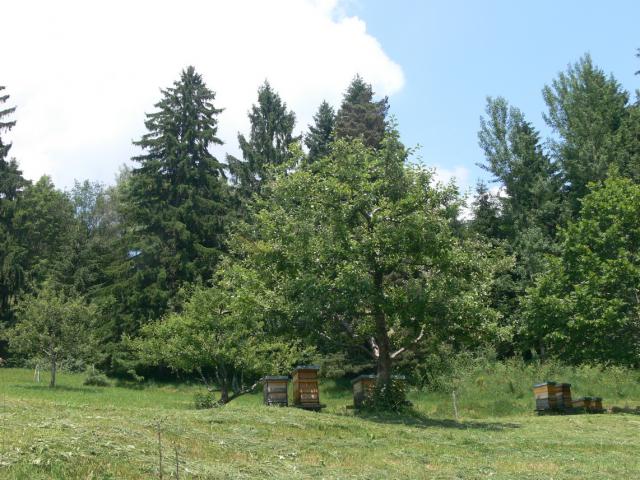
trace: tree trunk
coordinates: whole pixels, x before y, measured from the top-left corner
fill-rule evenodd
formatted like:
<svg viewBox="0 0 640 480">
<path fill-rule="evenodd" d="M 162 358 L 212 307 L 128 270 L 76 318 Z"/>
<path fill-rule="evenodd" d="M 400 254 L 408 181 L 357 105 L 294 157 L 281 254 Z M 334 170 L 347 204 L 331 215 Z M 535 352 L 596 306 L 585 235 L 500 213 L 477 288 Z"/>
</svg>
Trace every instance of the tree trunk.
<svg viewBox="0 0 640 480">
<path fill-rule="evenodd" d="M 374 314 L 376 334 L 376 339 L 378 346 L 379 352 L 377 368 L 377 385 L 380 387 L 388 385 L 390 383 L 392 371 L 392 364 L 391 351 L 385 314 L 382 307 L 383 287 L 383 274 L 377 271 L 374 276 L 374 283 L 377 295 L 376 304 L 374 307 Z"/>
<path fill-rule="evenodd" d="M 51 369 L 50 382 L 49 387 L 51 388 L 55 387 L 56 383 L 57 362 L 55 357 L 54 355 L 51 359 Z"/>
<path fill-rule="evenodd" d="M 218 384 L 220 388 L 221 394 L 220 401 L 219 399 L 220 404 L 225 404 L 229 402 L 229 389 L 226 369 L 222 366 L 218 366 L 216 369 L 216 373 Z"/>
<path fill-rule="evenodd" d="M 391 380 L 392 368 L 392 362 L 389 339 L 387 331 L 386 318 L 384 312 L 376 312 L 376 316 L 375 320 L 376 324 L 376 336 L 379 350 L 379 354 L 377 368 L 377 382 L 378 386 L 383 386 L 388 384 Z"/>
</svg>

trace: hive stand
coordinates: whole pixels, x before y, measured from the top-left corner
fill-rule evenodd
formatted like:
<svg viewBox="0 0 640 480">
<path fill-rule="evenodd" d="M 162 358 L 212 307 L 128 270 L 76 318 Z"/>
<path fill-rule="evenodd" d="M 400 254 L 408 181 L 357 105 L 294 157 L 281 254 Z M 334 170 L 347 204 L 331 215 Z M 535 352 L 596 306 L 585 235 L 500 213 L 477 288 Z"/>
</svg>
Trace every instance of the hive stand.
<svg viewBox="0 0 640 480">
<path fill-rule="evenodd" d="M 299 366 L 295 368 L 292 375 L 293 379 L 293 402 L 295 407 L 309 410 L 318 411 L 327 406 L 322 404 L 321 405 L 319 395 L 318 376 L 319 366 L 309 365 L 307 366 Z"/>
</svg>

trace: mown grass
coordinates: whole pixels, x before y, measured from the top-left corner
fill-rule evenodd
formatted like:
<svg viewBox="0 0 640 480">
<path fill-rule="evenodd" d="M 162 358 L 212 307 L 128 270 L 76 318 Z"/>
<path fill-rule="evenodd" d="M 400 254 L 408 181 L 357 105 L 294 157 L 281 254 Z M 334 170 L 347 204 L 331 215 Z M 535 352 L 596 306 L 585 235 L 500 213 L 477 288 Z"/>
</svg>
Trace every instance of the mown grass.
<svg viewBox="0 0 640 480">
<path fill-rule="evenodd" d="M 328 406 L 321 414 L 290 408 L 262 407 L 260 394 L 245 396 L 225 407 L 212 410 L 193 410 L 192 401 L 198 386 L 166 384 L 140 386 L 82 387 L 83 375 L 61 374 L 59 388 L 48 389 L 45 377 L 40 385 L 32 383 L 32 371 L 0 368 L 0 478 L 21 479 L 135 479 L 158 478 L 159 468 L 157 429 L 161 426 L 164 478 L 175 478 L 175 450 L 178 449 L 180 478 L 216 479 L 235 478 L 342 478 L 363 479 L 415 478 L 640 478 L 640 416 L 615 414 L 535 417 L 530 391 L 518 398 L 518 386 L 531 381 L 527 378 L 500 379 L 506 371 L 512 378 L 514 366 L 494 366 L 494 372 L 477 365 L 457 380 L 460 421 L 455 421 L 449 393 L 410 392 L 415 411 L 401 415 L 359 415 L 345 407 L 352 402 L 347 382 L 325 381 L 321 386 L 322 401 Z M 578 394 L 600 393 L 607 403 L 640 405 L 640 392 L 635 371 L 620 371 L 619 396 L 610 397 L 597 389 L 611 386 L 609 379 L 599 388 L 580 384 L 580 377 L 554 379 L 575 382 Z M 503 405 L 506 398 L 517 397 L 508 408 Z M 598 375 L 581 373 L 594 380 Z"/>
</svg>

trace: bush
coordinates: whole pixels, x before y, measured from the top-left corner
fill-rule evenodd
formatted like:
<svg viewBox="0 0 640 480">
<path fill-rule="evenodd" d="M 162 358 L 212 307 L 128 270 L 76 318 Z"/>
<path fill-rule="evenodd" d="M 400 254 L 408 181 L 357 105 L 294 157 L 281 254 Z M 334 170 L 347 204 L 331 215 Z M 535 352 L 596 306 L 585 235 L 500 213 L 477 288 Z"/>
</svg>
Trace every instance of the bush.
<svg viewBox="0 0 640 480">
<path fill-rule="evenodd" d="M 110 383 L 107 377 L 103 374 L 92 369 L 88 374 L 87 378 L 84 380 L 83 385 L 87 386 L 106 387 L 110 386 Z"/>
<path fill-rule="evenodd" d="M 213 392 L 208 391 L 204 392 L 199 392 L 194 395 L 194 405 L 196 409 L 210 409 L 216 407 L 218 403 L 215 398 Z"/>
<path fill-rule="evenodd" d="M 391 382 L 387 385 L 381 387 L 376 386 L 371 396 L 365 397 L 362 406 L 363 410 L 375 411 L 398 412 L 404 410 L 411 405 L 406 398 L 406 383 L 404 378 L 392 378 Z"/>
</svg>

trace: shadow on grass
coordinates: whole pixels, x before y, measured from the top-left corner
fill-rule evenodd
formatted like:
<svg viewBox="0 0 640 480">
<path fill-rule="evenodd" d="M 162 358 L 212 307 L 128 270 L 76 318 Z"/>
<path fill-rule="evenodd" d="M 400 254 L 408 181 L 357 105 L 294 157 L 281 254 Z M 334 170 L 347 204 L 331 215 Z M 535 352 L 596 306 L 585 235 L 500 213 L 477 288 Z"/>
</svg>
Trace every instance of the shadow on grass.
<svg viewBox="0 0 640 480">
<path fill-rule="evenodd" d="M 474 429 L 490 431 L 502 431 L 512 429 L 520 428 L 520 424 L 497 422 L 467 421 L 458 421 L 451 419 L 445 419 L 431 418 L 422 413 L 415 410 L 410 409 L 405 411 L 397 413 L 373 412 L 360 411 L 355 414 L 358 418 L 376 423 L 402 425 L 417 428 L 444 428 L 464 430 Z"/>
<path fill-rule="evenodd" d="M 72 392 L 97 393 L 102 393 L 101 388 L 89 387 L 76 387 L 60 385 L 56 385 L 55 387 L 50 387 L 47 385 L 28 385 L 16 384 L 12 386 L 21 390 L 22 389 L 36 391 L 57 392 L 55 391 Z"/>
<path fill-rule="evenodd" d="M 331 381 L 322 382 L 321 386 L 322 390 L 331 396 L 342 397 L 347 397 L 351 395 L 352 389 L 351 380 L 343 378 L 336 379 L 331 379 Z"/>
</svg>

